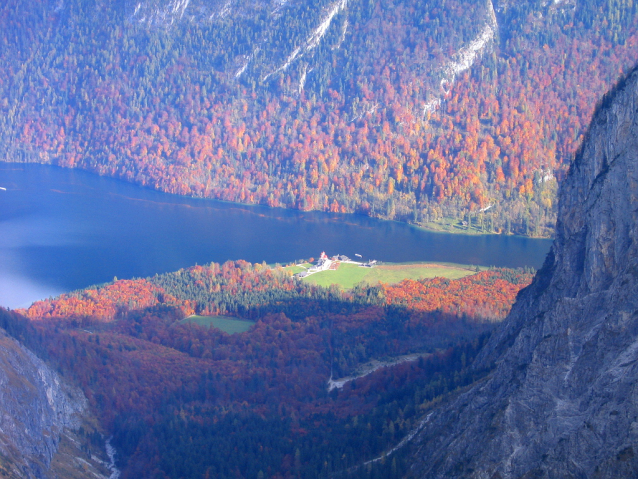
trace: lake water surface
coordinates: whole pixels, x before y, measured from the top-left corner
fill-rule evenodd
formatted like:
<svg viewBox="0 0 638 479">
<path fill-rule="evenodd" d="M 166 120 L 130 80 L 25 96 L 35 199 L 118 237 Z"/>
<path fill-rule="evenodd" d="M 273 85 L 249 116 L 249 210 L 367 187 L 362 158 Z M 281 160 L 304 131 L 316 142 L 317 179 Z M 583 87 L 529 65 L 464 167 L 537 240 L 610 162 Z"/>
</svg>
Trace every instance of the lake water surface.
<svg viewBox="0 0 638 479">
<path fill-rule="evenodd" d="M 402 223 L 383 221 L 361 216 L 307 212 L 242 205 L 165 194 L 113 179 L 101 177 L 86 172 L 43 165 L 0 163 L 0 196 L 0 305 L 13 308 L 25 306 L 38 299 L 118 278 L 144 277 L 193 265 L 237 259 L 253 262 L 282 263 L 318 255 L 323 251 L 329 254 L 361 255 L 389 262 L 428 261 L 515 267 L 528 265 L 540 268 L 552 241 L 508 236 L 467 236 L 428 232 Z"/>
</svg>

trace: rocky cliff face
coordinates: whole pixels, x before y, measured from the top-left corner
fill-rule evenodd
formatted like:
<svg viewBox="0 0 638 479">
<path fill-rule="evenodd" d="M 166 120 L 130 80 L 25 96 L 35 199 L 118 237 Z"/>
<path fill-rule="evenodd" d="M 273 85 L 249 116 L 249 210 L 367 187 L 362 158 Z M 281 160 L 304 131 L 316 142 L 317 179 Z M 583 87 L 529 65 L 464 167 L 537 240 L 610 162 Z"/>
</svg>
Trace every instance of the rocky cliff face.
<svg viewBox="0 0 638 479">
<path fill-rule="evenodd" d="M 491 340 L 478 363 L 478 368 L 495 363 L 495 369 L 487 378 L 434 412 L 415 442 L 415 462 L 411 470 L 412 477 L 437 478 L 599 478 L 638 477 L 638 71 L 636 67 L 603 101 L 594 115 L 589 131 L 561 189 L 556 239 L 544 265 L 529 288 L 523 291 L 504 325 Z"/>
<path fill-rule="evenodd" d="M 94 447 L 91 452 L 90 439 L 95 439 L 97 433 L 88 422 L 87 401 L 82 392 L 66 384 L 63 379 L 32 353 L 0 329 L 0 477 L 17 478 L 21 477 L 38 478 L 108 477 L 108 469 L 104 459 L 104 451 Z M 85 431 L 90 431 L 94 434 L 89 438 Z"/>
</svg>

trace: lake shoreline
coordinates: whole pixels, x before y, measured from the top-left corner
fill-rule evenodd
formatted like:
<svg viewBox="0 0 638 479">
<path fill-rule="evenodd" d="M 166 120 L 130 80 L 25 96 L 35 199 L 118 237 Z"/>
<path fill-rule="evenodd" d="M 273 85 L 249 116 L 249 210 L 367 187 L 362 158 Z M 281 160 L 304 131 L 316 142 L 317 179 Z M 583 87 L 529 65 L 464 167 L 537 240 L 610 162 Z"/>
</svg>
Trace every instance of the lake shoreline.
<svg viewBox="0 0 638 479">
<path fill-rule="evenodd" d="M 282 206 L 271 206 L 260 203 L 245 203 L 198 195 L 182 195 L 151 186 L 137 183 L 117 176 L 107 175 L 102 175 L 90 169 L 61 167 L 50 163 L 32 162 L 14 162 L 0 159 L 0 164 L 15 165 L 38 165 L 71 171 L 79 171 L 100 178 L 106 178 L 142 189 L 180 198 L 217 202 L 238 207 L 256 207 L 267 208 L 274 211 L 289 211 L 301 213 L 316 213 L 331 214 L 330 212 L 317 209 L 307 210 Z M 379 215 L 368 215 L 355 212 L 337 213 L 341 215 L 374 219 L 386 222 L 393 222 L 406 225 L 429 232 L 467 236 L 504 236 L 537 239 L 553 239 L 553 236 L 530 236 L 507 233 L 476 231 L 469 230 L 449 223 L 456 220 L 447 216 L 441 220 L 422 223 L 398 219 L 389 219 Z"/>
<path fill-rule="evenodd" d="M 472 235 L 430 232 L 418 226 L 353 214 L 312 212 L 226 202 L 164 193 L 120 180 L 84 171 L 34 163 L 0 163 L 0 177 L 6 190 L 0 197 L 2 237 L 0 241 L 0 305 L 13 308 L 22 307 L 40 299 L 110 281 L 114 278 L 143 278 L 200 264 L 219 263 L 240 258 L 251 263 L 281 264 L 292 259 L 318 255 L 323 251 L 355 258 L 358 253 L 366 259 L 381 259 L 389 263 L 445 263 L 505 267 L 541 266 L 550 247 L 551 241 L 500 235 Z"/>
</svg>

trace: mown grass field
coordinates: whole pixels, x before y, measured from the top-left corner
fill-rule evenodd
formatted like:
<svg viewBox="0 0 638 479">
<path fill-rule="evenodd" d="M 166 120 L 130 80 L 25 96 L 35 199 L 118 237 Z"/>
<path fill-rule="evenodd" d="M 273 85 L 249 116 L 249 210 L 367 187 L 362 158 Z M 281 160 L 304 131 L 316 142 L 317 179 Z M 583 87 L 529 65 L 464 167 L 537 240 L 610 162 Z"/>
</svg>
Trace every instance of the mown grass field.
<svg viewBox="0 0 638 479">
<path fill-rule="evenodd" d="M 397 283 L 405 279 L 416 279 L 440 277 L 455 279 L 476 273 L 475 269 L 468 266 L 448 264 L 429 264 L 390 264 L 380 265 L 373 268 L 365 268 L 350 264 L 341 264 L 336 271 L 325 271 L 313 274 L 303 280 L 317 285 L 328 286 L 335 284 L 345 289 L 349 289 L 362 282 L 375 285 L 379 281 L 390 284 Z"/>
<path fill-rule="evenodd" d="M 223 331 L 229 334 L 239 333 L 248 331 L 255 322 L 248 320 L 244 320 L 233 317 L 225 316 L 205 316 L 193 315 L 184 319 L 183 322 L 189 322 L 208 327 L 214 327 Z"/>
</svg>

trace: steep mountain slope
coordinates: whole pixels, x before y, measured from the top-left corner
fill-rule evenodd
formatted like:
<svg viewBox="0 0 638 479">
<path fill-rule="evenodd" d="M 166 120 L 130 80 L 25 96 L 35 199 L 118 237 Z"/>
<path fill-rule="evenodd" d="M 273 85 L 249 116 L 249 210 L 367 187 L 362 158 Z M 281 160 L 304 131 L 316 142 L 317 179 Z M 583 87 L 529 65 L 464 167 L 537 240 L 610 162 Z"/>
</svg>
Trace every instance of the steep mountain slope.
<svg viewBox="0 0 638 479">
<path fill-rule="evenodd" d="M 87 400 L 79 389 L 68 386 L 65 381 L 32 353 L 0 329 L 0 477 L 17 478 L 58 478 L 109 477 L 110 473 L 107 467 L 103 441 L 99 433 L 95 433 L 94 421 L 87 413 Z"/>
<path fill-rule="evenodd" d="M 531 285 L 521 293 L 502 329 L 491 339 L 477 365 L 481 367 L 496 362 L 496 369 L 488 378 L 431 415 L 418 439 L 411 476 L 425 478 L 454 477 L 475 478 L 636 477 L 638 471 L 638 80 L 637 68 L 601 101 L 584 142 L 561 188 L 556 240 L 544 266 Z"/>
<path fill-rule="evenodd" d="M 241 2 L 232 0 L 10 0 L 0 4 L 0 157 L 10 161 L 35 161 L 85 169 L 175 193 L 311 210 L 354 212 L 429 225 L 447 218 L 480 231 L 547 235 L 554 225 L 556 180 L 568 164 L 592 113 L 591 99 L 607 91 L 621 70 L 635 63 L 638 40 L 638 3 L 622 1 L 534 2 L 451 0 L 306 0 Z"/>
</svg>

